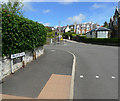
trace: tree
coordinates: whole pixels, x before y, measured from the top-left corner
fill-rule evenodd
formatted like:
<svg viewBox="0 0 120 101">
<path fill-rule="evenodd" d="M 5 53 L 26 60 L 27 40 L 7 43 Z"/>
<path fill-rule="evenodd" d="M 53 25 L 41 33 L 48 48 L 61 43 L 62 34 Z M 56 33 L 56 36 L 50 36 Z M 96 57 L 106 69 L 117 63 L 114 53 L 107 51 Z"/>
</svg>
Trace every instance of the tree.
<svg viewBox="0 0 120 101">
<path fill-rule="evenodd" d="M 19 1 L 21 0 L 8 0 L 8 2 L 6 3 L 3 2 L 2 7 L 2 9 L 4 9 L 15 15 L 19 15 L 22 16 L 22 14 L 23 14 L 21 10 L 22 10 L 23 4 L 23 3 Z"/>
<path fill-rule="evenodd" d="M 103 27 L 104 27 L 108 28 L 109 26 L 110 25 L 106 22 L 108 21 L 105 21 Z"/>
<path fill-rule="evenodd" d="M 50 27 L 46 26 L 47 33 L 48 32 L 52 32 L 52 29 Z"/>
<path fill-rule="evenodd" d="M 51 31 L 53 32 L 47 32 L 47 37 L 50 38 L 54 38 L 55 36 L 55 31 Z"/>
</svg>

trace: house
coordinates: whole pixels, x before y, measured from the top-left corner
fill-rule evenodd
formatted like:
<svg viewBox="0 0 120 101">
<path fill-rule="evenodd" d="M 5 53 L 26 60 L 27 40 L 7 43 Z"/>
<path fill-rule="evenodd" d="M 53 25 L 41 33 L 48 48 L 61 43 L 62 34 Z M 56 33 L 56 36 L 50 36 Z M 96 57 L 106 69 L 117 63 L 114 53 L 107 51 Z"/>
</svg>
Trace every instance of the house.
<svg viewBox="0 0 120 101">
<path fill-rule="evenodd" d="M 65 33 L 70 31 L 71 30 L 68 24 L 67 26 L 63 28 L 63 32 Z"/>
<path fill-rule="evenodd" d="M 79 24 L 75 24 L 75 31 L 73 31 L 77 34 L 84 34 L 97 27 L 97 24 L 91 23 L 93 22 L 89 22 L 87 23 Z"/>
<path fill-rule="evenodd" d="M 54 31 L 56 29 L 53 27 L 51 27 L 52 31 Z"/>
<path fill-rule="evenodd" d="M 119 37 L 120 39 L 120 0 L 118 3 L 118 7 L 116 7 L 115 12 L 113 16 L 113 17 L 110 18 L 109 28 L 111 29 L 111 38 L 115 38 Z"/>
<path fill-rule="evenodd" d="M 100 27 L 96 28 L 88 32 L 87 31 L 86 37 L 89 38 L 109 38 L 110 36 L 109 32 L 110 30 L 110 29 L 103 27 Z"/>
<path fill-rule="evenodd" d="M 74 23 L 73 25 L 70 25 L 69 27 L 72 33 L 73 32 L 74 32 L 75 27 Z"/>
</svg>

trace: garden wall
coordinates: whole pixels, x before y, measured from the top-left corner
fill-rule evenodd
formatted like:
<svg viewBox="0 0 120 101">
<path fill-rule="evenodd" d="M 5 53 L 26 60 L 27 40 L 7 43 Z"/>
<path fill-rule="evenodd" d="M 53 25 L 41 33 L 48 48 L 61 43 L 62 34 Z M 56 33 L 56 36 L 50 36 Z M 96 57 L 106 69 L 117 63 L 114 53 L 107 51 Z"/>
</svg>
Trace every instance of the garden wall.
<svg viewBox="0 0 120 101">
<path fill-rule="evenodd" d="M 9 57 L 4 56 L 2 60 L 2 78 L 4 78 L 9 75 L 11 74 L 11 62 L 9 61 L 11 61 Z M 19 58 L 14 60 L 13 61 L 13 66 L 14 72 L 19 69 L 22 68 L 23 65 L 22 62 L 21 58 Z M 25 65 L 26 65 L 32 61 L 33 61 L 34 57 L 33 59 L 33 53 L 30 51 L 26 51 L 25 54 L 26 52 L 25 59 Z M 42 55 L 44 54 L 44 50 L 42 46 L 40 47 L 39 47 L 35 49 L 36 57 L 37 58 Z"/>
</svg>

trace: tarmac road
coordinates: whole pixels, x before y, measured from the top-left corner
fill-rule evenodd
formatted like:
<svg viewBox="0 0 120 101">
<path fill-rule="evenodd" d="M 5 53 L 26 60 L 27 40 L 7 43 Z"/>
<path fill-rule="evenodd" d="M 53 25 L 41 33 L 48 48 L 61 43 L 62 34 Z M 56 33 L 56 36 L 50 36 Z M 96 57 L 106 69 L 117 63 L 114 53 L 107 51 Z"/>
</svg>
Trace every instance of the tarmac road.
<svg viewBox="0 0 120 101">
<path fill-rule="evenodd" d="M 75 43 L 67 42 L 64 44 L 58 45 L 46 46 L 47 49 L 55 49 L 64 50 L 68 50 L 75 54 L 76 58 L 76 66 L 74 84 L 74 99 L 114 99 L 118 99 L 118 47 L 112 46 L 97 45 L 80 43 L 74 42 Z M 109 101 L 111 100 L 107 100 Z"/>
</svg>

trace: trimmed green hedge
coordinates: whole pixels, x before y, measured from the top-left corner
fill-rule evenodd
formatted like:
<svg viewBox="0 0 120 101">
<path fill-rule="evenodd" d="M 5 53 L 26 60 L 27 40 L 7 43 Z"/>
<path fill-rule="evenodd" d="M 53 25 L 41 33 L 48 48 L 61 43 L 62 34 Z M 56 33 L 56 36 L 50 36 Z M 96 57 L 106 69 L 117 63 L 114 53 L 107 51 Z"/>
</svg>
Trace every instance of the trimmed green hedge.
<svg viewBox="0 0 120 101">
<path fill-rule="evenodd" d="M 46 38 L 47 34 L 46 29 L 43 25 L 23 17 L 17 16 L 19 15 L 14 15 L 5 10 L 2 10 L 2 55 L 5 56 L 10 56 L 12 54 L 18 53 L 28 50 L 32 50 L 33 52 L 35 48 L 41 46 L 43 46 L 46 42 Z"/>
<path fill-rule="evenodd" d="M 69 35 L 70 37 L 70 39 L 76 41 L 81 42 L 90 43 L 103 44 L 111 44 L 109 43 L 114 44 L 119 44 L 120 43 L 120 39 L 118 38 L 88 38 L 85 36 L 81 36 L 72 32 L 66 32 L 68 33 L 63 33 L 63 38 L 68 39 Z"/>
<path fill-rule="evenodd" d="M 73 36 L 77 36 L 76 35 L 74 32 L 65 32 L 67 33 L 63 33 L 62 36 L 64 39 L 68 39 L 69 36 L 71 40 Z"/>
<path fill-rule="evenodd" d="M 88 38 L 85 36 L 75 36 L 74 35 L 73 40 L 80 42 L 91 43 L 99 43 L 97 44 L 101 43 L 100 44 L 112 43 L 119 44 L 120 40 L 120 39 L 116 38 Z"/>
</svg>

